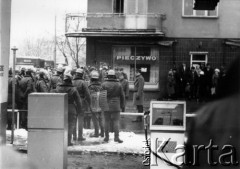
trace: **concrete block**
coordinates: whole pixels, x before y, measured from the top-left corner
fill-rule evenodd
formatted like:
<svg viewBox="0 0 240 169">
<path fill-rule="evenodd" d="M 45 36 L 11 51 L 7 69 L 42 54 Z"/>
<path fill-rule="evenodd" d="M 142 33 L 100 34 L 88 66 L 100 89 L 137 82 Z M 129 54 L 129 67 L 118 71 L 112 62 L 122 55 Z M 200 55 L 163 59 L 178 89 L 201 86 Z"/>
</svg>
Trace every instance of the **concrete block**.
<svg viewBox="0 0 240 169">
<path fill-rule="evenodd" d="M 30 129 L 28 132 L 28 157 L 38 168 L 47 169 L 67 169 L 67 134 L 66 130 L 40 130 Z"/>
<path fill-rule="evenodd" d="M 47 93 L 34 93 L 29 95 L 28 100 L 28 128 L 31 129 L 41 129 L 39 128 L 46 129 L 63 129 L 67 128 L 67 123 L 68 103 L 68 99 L 67 94 Z"/>
</svg>

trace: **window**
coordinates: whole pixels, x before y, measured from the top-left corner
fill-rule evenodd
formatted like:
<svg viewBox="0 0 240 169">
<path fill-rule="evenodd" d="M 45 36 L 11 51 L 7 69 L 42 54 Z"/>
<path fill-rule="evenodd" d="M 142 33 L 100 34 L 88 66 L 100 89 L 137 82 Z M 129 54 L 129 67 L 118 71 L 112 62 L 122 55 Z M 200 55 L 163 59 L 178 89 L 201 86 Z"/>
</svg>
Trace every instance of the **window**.
<svg viewBox="0 0 240 169">
<path fill-rule="evenodd" d="M 197 65 L 200 66 L 202 64 L 206 65 L 208 61 L 208 57 L 207 56 L 208 52 L 190 52 L 191 60 L 191 64 L 190 66 L 196 67 Z"/>
<path fill-rule="evenodd" d="M 183 13 L 182 15 L 186 17 L 211 17 L 209 18 L 213 17 L 217 17 L 218 15 L 218 8 L 217 6 L 215 10 L 195 10 L 193 9 L 195 1 L 196 0 L 183 0 Z"/>
<path fill-rule="evenodd" d="M 124 13 L 124 0 L 114 0 L 113 3 L 113 13 Z"/>
<path fill-rule="evenodd" d="M 133 82 L 135 79 L 135 69 L 141 69 L 142 73 L 141 73 L 144 78 L 145 82 L 149 84 L 158 85 L 159 77 L 159 51 L 158 47 L 154 46 L 114 46 L 113 49 L 113 66 L 116 67 L 123 68 L 125 73 L 127 74 L 129 82 Z"/>
<path fill-rule="evenodd" d="M 148 8 L 148 0 L 126 0 L 124 6 L 125 4 L 125 11 L 123 11 L 127 14 L 147 14 Z"/>
</svg>

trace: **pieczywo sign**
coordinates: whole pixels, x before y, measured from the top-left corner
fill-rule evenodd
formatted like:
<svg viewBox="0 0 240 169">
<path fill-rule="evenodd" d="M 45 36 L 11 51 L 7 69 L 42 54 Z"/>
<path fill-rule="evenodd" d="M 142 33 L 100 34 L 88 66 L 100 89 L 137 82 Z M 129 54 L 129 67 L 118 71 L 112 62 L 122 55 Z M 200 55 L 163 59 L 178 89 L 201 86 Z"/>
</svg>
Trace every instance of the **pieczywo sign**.
<svg viewBox="0 0 240 169">
<path fill-rule="evenodd" d="M 116 56 L 116 61 L 136 61 L 134 60 L 139 61 L 157 61 L 158 57 L 154 56 Z"/>
</svg>

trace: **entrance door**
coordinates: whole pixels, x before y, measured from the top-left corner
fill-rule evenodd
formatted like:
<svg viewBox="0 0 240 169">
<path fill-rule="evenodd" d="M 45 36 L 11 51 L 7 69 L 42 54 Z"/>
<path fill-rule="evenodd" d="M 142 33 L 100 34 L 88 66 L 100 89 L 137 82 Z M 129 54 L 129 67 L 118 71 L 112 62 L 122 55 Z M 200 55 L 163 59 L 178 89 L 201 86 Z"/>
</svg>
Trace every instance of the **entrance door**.
<svg viewBox="0 0 240 169">
<path fill-rule="evenodd" d="M 199 65 L 203 64 L 206 65 L 208 61 L 208 52 L 190 52 L 191 59 L 190 64 L 191 68 L 192 66 L 196 68 L 197 65 L 201 66 Z"/>
</svg>

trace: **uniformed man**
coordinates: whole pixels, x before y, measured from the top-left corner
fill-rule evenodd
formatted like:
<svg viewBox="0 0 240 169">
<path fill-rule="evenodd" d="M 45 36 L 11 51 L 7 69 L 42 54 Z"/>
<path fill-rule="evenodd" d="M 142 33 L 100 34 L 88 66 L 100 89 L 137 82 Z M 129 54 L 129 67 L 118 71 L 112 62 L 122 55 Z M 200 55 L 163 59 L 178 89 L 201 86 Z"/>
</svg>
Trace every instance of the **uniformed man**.
<svg viewBox="0 0 240 169">
<path fill-rule="evenodd" d="M 101 137 L 104 137 L 104 129 L 102 115 L 103 117 L 101 109 L 97 110 L 93 110 L 93 108 L 91 108 L 92 118 L 93 124 L 94 126 L 95 132 L 92 136 L 91 134 L 90 137 L 99 137 L 99 128 L 100 126 L 101 134 L 100 132 Z M 91 74 L 91 81 L 89 86 L 88 87 L 91 96 L 97 92 L 100 92 L 102 90 L 101 83 L 99 81 L 99 73 L 96 71 L 92 71 Z M 95 103 L 99 105 L 99 99 L 98 101 L 97 99 L 98 103 Z M 92 98 L 91 100 L 93 100 Z"/>
<path fill-rule="evenodd" d="M 81 103 L 81 99 L 79 94 L 77 90 L 72 84 L 72 76 L 70 72 L 71 71 L 68 71 L 64 73 L 63 83 L 57 86 L 57 87 L 54 91 L 58 93 L 67 93 L 68 95 L 68 146 L 69 146 L 73 145 L 71 141 L 73 133 L 74 127 L 76 126 L 77 116 L 82 113 L 81 108 L 82 108 Z"/>
<path fill-rule="evenodd" d="M 84 70 L 80 68 L 79 67 L 76 71 L 75 77 L 74 78 L 72 82 L 74 87 L 76 87 L 79 94 L 81 98 L 82 104 L 83 106 L 81 112 L 82 110 L 82 112 L 78 114 L 78 141 L 82 141 L 86 139 L 82 136 L 83 131 L 83 127 L 84 121 L 83 123 L 84 117 L 84 113 L 88 108 L 90 104 L 90 96 L 88 88 L 83 78 L 84 72 Z M 74 139 L 76 139 L 76 135 L 74 131 Z M 75 126 L 75 130 L 76 132 L 76 127 Z"/>
<path fill-rule="evenodd" d="M 62 67 L 58 67 L 56 71 L 56 74 L 53 75 L 50 81 L 51 90 L 52 89 L 56 89 L 57 85 L 60 85 L 63 81 L 63 75 L 64 69 Z"/>
<path fill-rule="evenodd" d="M 36 91 L 35 86 L 35 82 L 34 78 L 32 74 L 32 70 L 31 69 L 27 69 L 26 73 L 19 83 L 20 87 L 21 90 L 23 94 L 22 98 L 23 102 L 23 105 L 19 108 L 25 110 L 29 109 L 28 108 L 28 95 L 31 93 Z M 27 118 L 28 114 L 27 111 L 26 112 L 22 112 L 20 116 L 21 121 L 20 122 L 20 123 L 22 127 L 27 129 Z"/>
<path fill-rule="evenodd" d="M 108 72 L 107 79 L 102 85 L 102 89 L 105 90 L 107 90 L 107 100 L 109 108 L 109 110 L 104 112 L 105 124 L 105 136 L 104 141 L 107 142 L 109 141 L 109 129 L 110 123 L 112 120 L 114 131 L 114 141 L 120 143 L 124 142 L 119 138 L 119 128 L 120 112 L 121 110 L 124 106 L 124 93 L 121 85 L 117 79 L 116 78 L 115 71 L 113 70 L 109 70 Z"/>
<path fill-rule="evenodd" d="M 37 92 L 47 93 L 50 92 L 50 85 L 46 72 L 47 74 L 46 70 L 42 70 L 44 69 L 40 70 L 39 74 L 39 78 L 36 84 L 36 88 Z"/>
</svg>

